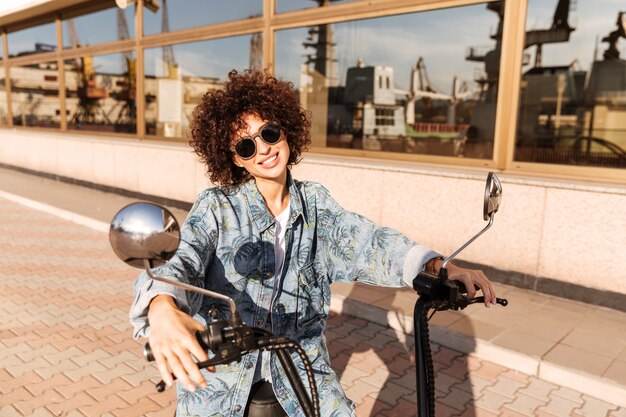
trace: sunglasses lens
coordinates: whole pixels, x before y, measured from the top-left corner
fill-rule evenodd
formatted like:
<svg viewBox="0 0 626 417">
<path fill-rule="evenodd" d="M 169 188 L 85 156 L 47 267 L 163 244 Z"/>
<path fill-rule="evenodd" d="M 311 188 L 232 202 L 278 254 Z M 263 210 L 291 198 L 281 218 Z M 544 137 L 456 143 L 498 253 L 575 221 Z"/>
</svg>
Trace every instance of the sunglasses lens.
<svg viewBox="0 0 626 417">
<path fill-rule="evenodd" d="M 281 136 L 281 131 L 279 126 L 275 124 L 268 124 L 264 126 L 261 132 L 262 139 L 269 144 L 275 144 L 280 140 Z"/>
<path fill-rule="evenodd" d="M 247 158 L 251 158 L 255 153 L 256 149 L 256 145 L 255 141 L 250 138 L 244 138 L 236 143 L 235 148 L 236 153 L 242 158 L 246 159 Z"/>
</svg>

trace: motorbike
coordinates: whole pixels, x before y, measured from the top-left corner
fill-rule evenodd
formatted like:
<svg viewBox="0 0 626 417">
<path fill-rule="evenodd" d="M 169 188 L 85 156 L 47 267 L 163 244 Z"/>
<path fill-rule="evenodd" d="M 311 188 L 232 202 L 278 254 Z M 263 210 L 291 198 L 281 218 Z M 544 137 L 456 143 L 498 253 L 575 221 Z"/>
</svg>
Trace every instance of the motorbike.
<svg viewBox="0 0 626 417">
<path fill-rule="evenodd" d="M 246 325 L 236 307 L 234 300 L 221 294 L 153 274 L 152 269 L 166 262 L 174 255 L 180 242 L 180 228 L 173 214 L 164 207 L 148 202 L 137 202 L 125 206 L 114 217 L 111 223 L 109 238 L 113 250 L 120 259 L 131 266 L 144 269 L 151 279 L 228 302 L 230 313 L 229 319 L 221 319 L 210 322 L 205 330 L 196 332 L 196 338 L 202 348 L 213 354 L 212 358 L 197 364 L 199 368 L 239 361 L 247 354 L 256 350 L 275 352 L 304 412 L 307 417 L 320 417 L 319 398 L 311 364 L 303 349 L 298 343 L 283 336 L 273 334 L 267 330 Z M 421 271 L 414 280 L 413 288 L 419 296 L 414 309 L 414 326 L 418 417 L 435 417 L 434 372 L 428 327 L 429 312 L 463 309 L 472 304 L 484 302 L 484 297 L 468 298 L 466 289 L 462 283 L 448 279 L 447 264 L 470 244 L 491 227 L 502 197 L 502 186 L 497 176 L 490 171 L 486 183 L 482 218 L 489 224 L 452 254 L 445 258 L 437 276 Z M 250 404 L 243 416 L 252 417 L 282 417 L 286 415 L 271 392 L 266 389 L 261 389 L 251 393 Z M 308 394 L 290 354 L 294 350 L 303 362 L 311 395 Z M 143 354 L 147 361 L 154 361 L 149 343 L 145 343 Z M 165 390 L 165 383 L 161 381 L 155 385 L 158 392 Z M 498 298 L 497 303 L 503 306 L 508 305 L 508 300 Z"/>
</svg>

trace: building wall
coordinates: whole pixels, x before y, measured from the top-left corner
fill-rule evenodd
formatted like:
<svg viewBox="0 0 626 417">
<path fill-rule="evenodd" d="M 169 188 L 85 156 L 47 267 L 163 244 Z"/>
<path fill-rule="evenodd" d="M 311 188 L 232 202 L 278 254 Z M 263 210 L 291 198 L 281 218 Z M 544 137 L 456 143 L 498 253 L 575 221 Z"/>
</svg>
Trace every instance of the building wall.
<svg viewBox="0 0 626 417">
<path fill-rule="evenodd" d="M 492 229 L 462 253 L 460 259 L 530 276 L 543 277 L 591 288 L 626 294 L 626 186 L 527 177 L 499 174 L 504 190 L 503 204 Z M 294 168 L 295 178 L 322 182 L 343 207 L 367 216 L 379 224 L 392 227 L 445 255 L 451 253 L 485 225 L 482 219 L 482 201 L 487 170 L 423 165 L 324 155 L 306 154 L 302 162 Z M 202 166 L 186 143 L 171 143 L 40 131 L 0 129 L 0 163 L 162 197 L 192 202 L 199 191 L 209 185 Z"/>
</svg>

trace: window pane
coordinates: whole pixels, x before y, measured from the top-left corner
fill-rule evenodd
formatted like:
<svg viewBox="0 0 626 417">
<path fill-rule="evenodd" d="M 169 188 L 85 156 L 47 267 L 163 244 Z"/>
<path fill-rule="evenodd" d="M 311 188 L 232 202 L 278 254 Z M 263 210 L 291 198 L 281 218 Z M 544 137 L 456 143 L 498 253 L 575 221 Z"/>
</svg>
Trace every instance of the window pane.
<svg viewBox="0 0 626 417">
<path fill-rule="evenodd" d="M 529 0 L 524 61 L 520 97 L 519 115 L 515 156 L 515 161 L 626 168 L 626 43 L 618 38 L 626 36 L 626 13 L 621 13 L 617 3 L 609 0 L 579 0 L 574 10 L 561 6 L 562 1 Z"/>
<path fill-rule="evenodd" d="M 276 13 L 282 13 L 292 11 L 317 7 L 323 7 L 335 4 L 342 3 L 347 3 L 355 0 L 276 0 Z"/>
<path fill-rule="evenodd" d="M 64 20 L 63 25 L 63 36 L 64 48 L 72 48 L 91 45 L 125 39 L 133 39 L 135 31 L 134 24 L 134 7 L 128 7 L 124 10 L 117 7 L 93 13 Z"/>
<path fill-rule="evenodd" d="M 493 146 L 497 89 L 499 72 L 501 27 L 499 23 L 504 12 L 503 2 L 493 3 L 335 24 L 330 24 L 276 32 L 276 74 L 293 82 L 299 88 L 301 103 L 313 113 L 313 146 L 333 147 L 491 159 Z"/>
<path fill-rule="evenodd" d="M 21 126 L 54 127 L 58 127 L 60 123 L 60 116 L 58 90 L 58 70 L 56 62 L 44 63 L 12 67 L 10 73 L 12 85 L 11 89 L 13 124 Z"/>
<path fill-rule="evenodd" d="M 17 32 L 8 33 L 8 42 L 9 56 L 17 56 L 37 53 L 54 51 L 57 45 L 56 40 L 56 31 L 54 22 L 47 24 L 22 30 Z"/>
<path fill-rule="evenodd" d="M 135 99 L 136 87 L 136 61 L 133 52 L 126 52 L 107 55 L 93 56 L 85 56 L 79 59 L 67 61 L 65 71 L 67 118 L 69 129 L 111 132 L 136 133 L 136 104 Z"/>
<path fill-rule="evenodd" d="M 144 9 L 144 35 L 150 35 L 200 26 L 248 18 L 262 16 L 263 6 L 263 0 L 232 0 L 224 1 L 214 0 L 210 1 L 204 0 L 147 0 Z"/>
<path fill-rule="evenodd" d="M 169 47 L 145 49 L 146 134 L 170 137 L 183 137 L 189 124 L 189 119 L 193 110 L 205 92 L 210 89 L 221 88 L 229 71 L 233 69 L 240 71 L 250 67 L 260 68 L 262 55 L 262 39 L 260 34 L 255 34 L 221 39 L 175 45 Z"/>
</svg>

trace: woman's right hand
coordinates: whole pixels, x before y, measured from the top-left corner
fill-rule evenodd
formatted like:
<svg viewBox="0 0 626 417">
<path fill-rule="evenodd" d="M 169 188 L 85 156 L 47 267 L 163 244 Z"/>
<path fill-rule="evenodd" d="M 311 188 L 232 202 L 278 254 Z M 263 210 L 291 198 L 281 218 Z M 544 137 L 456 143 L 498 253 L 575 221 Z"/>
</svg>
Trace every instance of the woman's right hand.
<svg viewBox="0 0 626 417">
<path fill-rule="evenodd" d="M 173 384 L 172 372 L 188 391 L 194 392 L 196 385 L 206 388 L 206 381 L 193 358 L 200 362 L 208 360 L 207 354 L 200 346 L 194 333 L 205 329 L 202 325 L 187 314 L 178 309 L 172 297 L 167 295 L 158 295 L 151 301 L 148 316 L 150 327 L 149 343 L 159 371 L 163 380 L 168 387 Z M 208 367 L 208 371 L 215 372 L 215 367 Z"/>
</svg>

